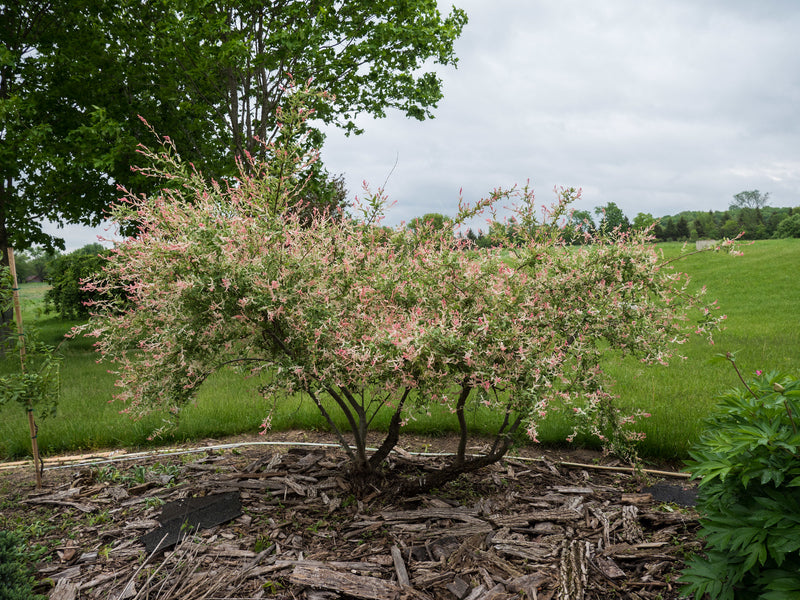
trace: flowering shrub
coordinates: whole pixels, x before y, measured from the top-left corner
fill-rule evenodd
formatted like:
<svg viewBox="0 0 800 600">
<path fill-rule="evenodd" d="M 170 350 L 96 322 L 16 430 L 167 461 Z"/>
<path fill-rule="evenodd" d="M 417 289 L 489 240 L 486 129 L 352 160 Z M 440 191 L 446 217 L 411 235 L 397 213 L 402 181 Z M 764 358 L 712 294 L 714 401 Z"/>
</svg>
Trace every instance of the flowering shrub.
<svg viewBox="0 0 800 600">
<path fill-rule="evenodd" d="M 114 248 L 104 274 L 86 286 L 112 298 L 121 291 L 127 305 L 111 299 L 97 303 L 85 331 L 98 338 L 98 351 L 118 365 L 119 397 L 134 416 L 161 407 L 177 415 L 209 374 L 226 365 L 238 364 L 267 377 L 264 393 L 277 399 L 294 392 L 306 394 L 322 412 L 361 476 L 375 472 L 397 442 L 404 421 L 438 403 L 451 408 L 461 427 L 460 447 L 449 468 L 416 484 L 426 487 L 500 459 L 521 430 L 536 439 L 537 423 L 552 408 L 568 405 L 591 431 L 617 446 L 637 436 L 623 425 L 635 417 L 619 414 L 599 363 L 606 352 L 636 353 L 649 362 L 665 362 L 673 343 L 682 341 L 691 330 L 708 331 L 719 321 L 708 308 L 694 324 L 687 321 L 687 309 L 700 304 L 697 296 L 688 293 L 686 278 L 663 266 L 645 233 L 585 237 L 583 247 L 565 247 L 561 224 L 578 192 L 561 189 L 555 206 L 540 219 L 528 188 L 498 191 L 475 206 L 461 206 L 457 224 L 506 198 L 515 202 L 515 248 L 474 251 L 454 240 L 452 233 L 430 226 L 391 230 L 377 226 L 386 202 L 380 191 L 352 208 L 360 216 L 303 212 L 300 191 L 315 157 L 302 152 L 296 138 L 304 124 L 303 91 L 293 91 L 293 109 L 284 112 L 288 127 L 269 148 L 271 159 L 262 165 L 245 158 L 239 180 L 228 185 L 205 181 L 199 171 L 182 163 L 166 138 L 159 153 L 141 149 L 153 165 L 145 173 L 163 178 L 166 186 L 158 196 L 142 197 L 129 193 L 113 213 L 116 221 L 135 224 L 139 233 Z M 472 459 L 465 454 L 468 432 L 464 411 L 470 402 L 481 402 L 506 416 L 488 455 Z M 378 451 L 369 456 L 365 437 L 378 410 L 390 411 L 391 425 Z M 331 406 L 345 415 L 350 431 L 339 431 L 329 411 Z"/>
<path fill-rule="evenodd" d="M 794 599 L 800 597 L 800 460 L 800 435 L 797 428 L 800 420 L 800 378 L 776 372 L 758 373 L 755 378 L 722 396 L 716 410 L 707 420 L 704 432 L 690 454 L 692 459 L 686 466 L 699 481 L 698 509 L 701 514 L 701 535 L 705 537 L 705 556 L 696 556 L 689 562 L 682 578 L 688 585 L 682 590 L 698 600 L 707 596 L 719 600 L 757 599 L 770 600 Z"/>
</svg>

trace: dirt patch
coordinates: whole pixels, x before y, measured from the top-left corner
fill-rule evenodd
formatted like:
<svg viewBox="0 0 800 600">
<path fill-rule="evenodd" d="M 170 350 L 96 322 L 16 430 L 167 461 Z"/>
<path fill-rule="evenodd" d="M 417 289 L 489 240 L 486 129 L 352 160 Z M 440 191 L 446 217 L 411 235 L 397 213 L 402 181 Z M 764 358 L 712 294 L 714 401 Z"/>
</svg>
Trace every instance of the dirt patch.
<svg viewBox="0 0 800 600">
<path fill-rule="evenodd" d="M 31 467 L 0 471 L 0 528 L 24 531 L 36 557 L 40 592 L 61 600 L 97 598 L 131 599 L 140 598 L 286 598 L 316 600 L 335 598 L 535 598 L 539 600 L 593 598 L 667 599 L 679 597 L 674 581 L 688 553 L 699 550 L 697 515 L 693 508 L 658 500 L 658 490 L 679 491 L 672 499 L 681 502 L 686 480 L 656 473 L 643 480 L 591 451 L 543 450 L 532 445 L 520 449 L 501 463 L 458 480 L 433 493 L 404 498 L 388 496 L 377 486 L 356 497 L 345 474 L 345 457 L 326 433 L 287 432 L 269 436 L 214 440 L 149 457 L 125 455 L 103 456 L 89 464 L 56 466 L 51 461 L 45 472 L 45 490 L 34 490 Z M 452 438 L 408 437 L 390 460 L 392 470 L 421 475 L 443 463 L 456 444 Z M 469 452 L 481 453 L 480 443 Z"/>
</svg>

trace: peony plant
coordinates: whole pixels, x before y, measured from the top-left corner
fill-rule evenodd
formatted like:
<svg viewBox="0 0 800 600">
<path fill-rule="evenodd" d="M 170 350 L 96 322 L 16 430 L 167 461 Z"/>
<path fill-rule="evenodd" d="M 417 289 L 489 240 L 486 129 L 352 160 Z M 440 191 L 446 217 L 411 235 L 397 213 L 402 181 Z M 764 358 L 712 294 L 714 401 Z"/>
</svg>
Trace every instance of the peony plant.
<svg viewBox="0 0 800 600">
<path fill-rule="evenodd" d="M 662 261 L 645 232 L 584 235 L 580 247 L 564 244 L 570 204 L 580 193 L 573 189 L 557 190 L 555 206 L 539 214 L 530 188 L 498 190 L 472 207 L 462 203 L 456 225 L 510 200 L 514 207 L 514 245 L 476 251 L 442 228 L 419 226 L 412 229 L 379 226 L 387 201 L 380 190 L 353 204 L 351 214 L 304 211 L 301 192 L 317 154 L 303 151 L 306 120 L 312 116 L 304 101 L 314 90 L 289 89 L 284 130 L 267 145 L 269 158 L 262 164 L 243 156 L 240 178 L 230 182 L 207 181 L 199 170 L 183 163 L 168 137 L 160 140 L 159 151 L 139 148 L 150 165 L 141 172 L 164 180 L 160 194 L 140 197 L 127 190 L 112 218 L 136 233 L 115 247 L 101 276 L 85 284 L 107 299 L 94 302 L 92 318 L 82 331 L 97 338 L 98 352 L 116 365 L 118 397 L 133 416 L 164 408 L 177 417 L 210 373 L 232 364 L 265 376 L 264 396 L 279 401 L 288 394 L 303 393 L 320 409 L 350 459 L 354 475 L 362 480 L 379 472 L 409 418 L 422 418 L 433 404 L 445 405 L 456 415 L 460 429 L 459 447 L 450 464 L 439 472 L 403 485 L 408 490 L 437 486 L 463 473 L 501 459 L 521 432 L 536 440 L 538 422 L 551 410 L 565 406 L 575 415 L 576 431 L 587 430 L 617 449 L 628 448 L 638 435 L 627 427 L 638 415 L 621 415 L 600 362 L 608 352 L 637 354 L 646 362 L 664 362 L 691 331 L 710 332 L 722 318 L 687 289 L 688 280 Z M 466 407 L 478 401 L 505 416 L 493 446 L 484 456 L 468 457 Z M 379 410 L 391 413 L 390 425 L 376 453 L 367 451 L 367 435 Z M 341 431 L 330 411 L 340 410 L 349 426 Z M 687 317 L 692 308 L 700 309 L 698 321 Z"/>
<path fill-rule="evenodd" d="M 798 430 L 800 395 L 800 377 L 796 374 L 757 371 L 749 380 L 742 376 L 732 354 L 726 354 L 743 384 L 721 395 L 714 411 L 706 420 L 704 431 L 691 450 L 687 468 L 698 482 L 701 534 L 705 543 L 704 552 L 689 559 L 681 579 L 686 585 L 682 590 L 683 595 L 698 600 L 708 597 L 723 600 L 790 600 L 800 597 L 800 456 L 800 434 Z"/>
</svg>

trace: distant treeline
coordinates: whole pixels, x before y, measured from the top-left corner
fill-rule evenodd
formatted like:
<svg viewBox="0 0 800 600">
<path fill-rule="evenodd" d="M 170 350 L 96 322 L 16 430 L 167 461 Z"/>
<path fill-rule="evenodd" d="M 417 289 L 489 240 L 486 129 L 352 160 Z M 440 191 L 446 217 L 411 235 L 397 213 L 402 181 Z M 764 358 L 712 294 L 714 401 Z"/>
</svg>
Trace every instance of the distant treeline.
<svg viewBox="0 0 800 600">
<path fill-rule="evenodd" d="M 800 237 L 800 208 L 766 206 L 762 208 L 731 208 L 725 211 L 686 211 L 674 216 L 662 217 L 654 228 L 654 234 L 659 241 L 681 241 L 703 239 L 733 238 L 743 232 L 743 239 L 760 239 Z"/>
<path fill-rule="evenodd" d="M 601 219 L 596 223 L 589 211 L 581 210 L 575 211 L 565 229 L 568 240 L 579 244 L 584 232 L 591 232 L 601 229 L 610 232 L 616 229 L 624 231 L 652 226 L 655 240 L 660 242 L 675 241 L 695 241 L 699 239 L 712 239 L 733 238 L 741 234 L 742 239 L 800 238 L 800 207 L 731 207 L 724 211 L 685 211 L 678 214 L 657 218 L 648 213 L 638 213 L 632 221 L 613 202 L 594 211 Z M 479 247 L 491 247 L 514 240 L 517 223 L 512 219 L 504 223 L 492 223 L 487 231 L 469 229 L 462 235 Z"/>
</svg>

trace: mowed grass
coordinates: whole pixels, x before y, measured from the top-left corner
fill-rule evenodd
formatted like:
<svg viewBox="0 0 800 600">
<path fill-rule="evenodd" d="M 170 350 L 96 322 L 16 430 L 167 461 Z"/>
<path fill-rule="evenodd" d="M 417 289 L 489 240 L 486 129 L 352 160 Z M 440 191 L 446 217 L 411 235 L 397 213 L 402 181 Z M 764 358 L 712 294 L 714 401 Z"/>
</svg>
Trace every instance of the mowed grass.
<svg viewBox="0 0 800 600">
<path fill-rule="evenodd" d="M 641 430 L 647 434 L 646 452 L 661 457 L 683 457 L 700 432 L 701 420 L 713 409 L 717 395 L 741 384 L 731 364 L 716 357 L 720 354 L 734 353 L 738 366 L 745 378 L 753 376 L 756 370 L 775 370 L 797 372 L 800 367 L 800 263 L 800 239 L 758 241 L 741 247 L 745 255 L 736 257 L 727 254 L 703 253 L 688 256 L 675 263 L 676 268 L 691 275 L 695 286 L 706 285 L 708 298 L 718 300 L 721 312 L 727 315 L 724 330 L 714 335 L 714 345 L 695 337 L 677 351 L 687 359 L 673 359 L 669 367 L 645 367 L 630 359 L 608 367 L 617 380 L 621 403 L 625 407 L 638 407 L 651 413 L 652 417 L 641 422 Z M 664 245 L 665 256 L 679 254 L 679 244 Z"/>
<path fill-rule="evenodd" d="M 636 425 L 647 437 L 640 447 L 641 456 L 665 459 L 683 458 L 700 431 L 701 421 L 712 409 L 719 393 L 740 383 L 730 364 L 714 356 L 735 351 L 739 366 L 747 377 L 757 370 L 797 371 L 800 354 L 800 253 L 800 240 L 767 240 L 743 247 L 744 257 L 705 252 L 676 261 L 675 269 L 689 273 L 695 286 L 706 285 L 708 297 L 717 300 L 727 318 L 725 330 L 716 334 L 714 346 L 697 337 L 677 349 L 686 359 L 675 358 L 668 367 L 644 365 L 634 359 L 610 359 L 605 369 L 616 379 L 620 406 L 624 409 L 640 409 L 653 415 Z M 119 412 L 123 407 L 113 401 L 114 379 L 107 364 L 98 364 L 89 339 L 61 340 L 73 324 L 40 313 L 41 302 L 47 287 L 43 284 L 27 284 L 22 290 L 25 326 L 34 324 L 45 341 L 58 345 L 63 358 L 61 395 L 57 417 L 39 420 L 38 443 L 44 455 L 115 447 L 140 448 L 155 444 L 182 442 L 255 432 L 272 408 L 272 429 L 327 429 L 327 425 L 311 401 L 299 397 L 263 399 L 258 392 L 259 381 L 228 369 L 211 377 L 204 385 L 195 403 L 185 409 L 178 429 L 168 437 L 153 441 L 147 439 L 162 422 L 163 415 L 152 415 L 138 422 Z M 26 411 L 19 405 L 0 406 L 0 460 L 31 455 Z M 430 417 L 421 414 L 407 426 L 406 431 L 436 435 L 456 430 L 455 418 L 446 410 L 433 410 Z M 555 412 L 541 423 L 540 438 L 546 444 L 561 444 L 572 428 L 568 413 Z M 467 416 L 478 432 L 491 433 L 503 416 L 471 405 Z M 660 245 L 667 258 L 680 255 L 681 244 Z M 18 367 L 18 358 L 12 351 L 2 364 L 3 372 Z M 389 418 L 377 417 L 376 428 L 385 427 Z"/>
</svg>

